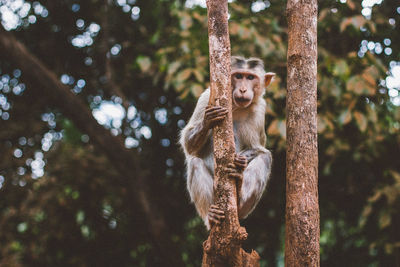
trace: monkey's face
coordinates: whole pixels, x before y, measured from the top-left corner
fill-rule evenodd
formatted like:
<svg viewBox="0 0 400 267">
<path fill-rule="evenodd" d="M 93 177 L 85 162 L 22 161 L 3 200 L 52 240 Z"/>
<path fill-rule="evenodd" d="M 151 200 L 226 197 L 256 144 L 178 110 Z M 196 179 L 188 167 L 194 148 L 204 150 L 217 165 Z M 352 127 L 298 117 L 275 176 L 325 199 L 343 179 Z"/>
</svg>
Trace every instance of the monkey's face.
<svg viewBox="0 0 400 267">
<path fill-rule="evenodd" d="M 258 76 L 252 72 L 241 71 L 239 72 L 233 72 L 231 78 L 232 76 L 232 85 L 233 91 L 232 93 L 234 106 L 242 108 L 246 108 L 251 104 L 256 93 L 259 91 L 260 81 Z"/>
</svg>

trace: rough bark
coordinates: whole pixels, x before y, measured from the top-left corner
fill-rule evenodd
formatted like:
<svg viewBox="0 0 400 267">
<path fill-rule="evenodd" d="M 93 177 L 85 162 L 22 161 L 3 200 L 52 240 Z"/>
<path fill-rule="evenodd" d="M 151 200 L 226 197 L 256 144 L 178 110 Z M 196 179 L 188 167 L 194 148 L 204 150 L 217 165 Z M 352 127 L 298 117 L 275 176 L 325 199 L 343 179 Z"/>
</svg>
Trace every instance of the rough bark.
<svg viewBox="0 0 400 267">
<path fill-rule="evenodd" d="M 29 84 L 40 85 L 31 87 L 36 88 L 37 92 L 48 98 L 50 104 L 58 108 L 67 117 L 83 132 L 89 135 L 90 139 L 97 148 L 105 154 L 121 176 L 126 178 L 143 213 L 148 224 L 148 231 L 152 238 L 156 248 L 164 262 L 170 266 L 182 266 L 181 258 L 175 245 L 169 238 L 167 225 L 164 219 L 149 195 L 147 188 L 146 181 L 141 175 L 134 175 L 141 172 L 135 159 L 135 154 L 125 148 L 121 138 L 117 137 L 111 135 L 110 131 L 99 125 L 92 115 L 91 111 L 85 103 L 71 92 L 70 88 L 60 82 L 55 73 L 46 67 L 40 60 L 30 53 L 26 47 L 21 43 L 11 34 L 7 32 L 0 25 L 0 46 L 1 56 L 6 58 L 21 69 L 24 77 Z"/>
<path fill-rule="evenodd" d="M 285 251 L 285 266 L 320 266 L 319 251 L 319 236 L 320 232 L 319 223 L 318 188 L 318 162 L 317 139 L 317 0 L 288 0 L 287 7 L 288 28 L 287 81 L 287 120 L 286 199 L 286 228 Z"/>
<path fill-rule="evenodd" d="M 247 238 L 246 230 L 239 223 L 237 209 L 237 190 L 235 181 L 229 178 L 224 170 L 230 162 L 233 162 L 235 150 L 232 121 L 232 113 L 229 112 L 227 118 L 218 126 L 214 128 L 213 133 L 214 155 L 215 171 L 214 169 L 214 203 L 220 207 L 225 213 L 225 218 L 220 226 L 216 226 L 212 227 L 208 239 L 204 242 L 203 267 L 212 266 L 259 266 L 259 255 L 254 251 L 250 254 L 245 252 L 241 247 L 241 243 Z M 209 49 L 210 51 L 210 88 L 211 92 L 210 99 L 210 104 L 226 107 L 228 110 L 232 110 L 231 78 L 230 57 L 230 44 L 228 28 L 228 5 L 227 0 L 207 0 L 208 16 Z"/>
</svg>

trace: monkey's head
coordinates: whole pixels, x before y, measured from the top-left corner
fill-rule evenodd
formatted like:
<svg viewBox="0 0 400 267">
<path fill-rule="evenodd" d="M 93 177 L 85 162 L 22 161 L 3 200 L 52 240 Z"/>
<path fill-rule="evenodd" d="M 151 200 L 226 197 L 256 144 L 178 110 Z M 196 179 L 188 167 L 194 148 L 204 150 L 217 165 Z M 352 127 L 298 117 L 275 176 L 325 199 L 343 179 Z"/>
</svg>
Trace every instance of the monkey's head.
<svg viewBox="0 0 400 267">
<path fill-rule="evenodd" d="M 266 73 L 264 69 L 264 65 L 261 59 L 255 58 L 246 58 L 238 56 L 233 56 L 231 59 L 231 77 L 233 100 L 233 105 L 240 108 L 245 108 L 249 106 L 254 102 L 258 100 L 259 97 L 263 95 L 265 89 L 270 83 L 275 74 L 270 72 Z"/>
</svg>

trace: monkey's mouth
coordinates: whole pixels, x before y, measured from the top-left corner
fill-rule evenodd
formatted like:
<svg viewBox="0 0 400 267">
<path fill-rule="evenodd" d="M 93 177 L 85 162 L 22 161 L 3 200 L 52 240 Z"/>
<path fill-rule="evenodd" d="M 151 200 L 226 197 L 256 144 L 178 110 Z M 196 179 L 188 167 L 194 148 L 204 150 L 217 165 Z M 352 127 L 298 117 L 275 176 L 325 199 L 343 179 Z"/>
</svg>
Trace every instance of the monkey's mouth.
<svg viewBox="0 0 400 267">
<path fill-rule="evenodd" d="M 246 107 L 251 101 L 252 100 L 244 97 L 238 97 L 234 98 L 234 99 L 237 105 L 244 107 Z"/>
<path fill-rule="evenodd" d="M 239 97 L 235 98 L 235 101 L 238 103 L 246 103 L 250 101 L 250 99 L 242 97 Z"/>
</svg>

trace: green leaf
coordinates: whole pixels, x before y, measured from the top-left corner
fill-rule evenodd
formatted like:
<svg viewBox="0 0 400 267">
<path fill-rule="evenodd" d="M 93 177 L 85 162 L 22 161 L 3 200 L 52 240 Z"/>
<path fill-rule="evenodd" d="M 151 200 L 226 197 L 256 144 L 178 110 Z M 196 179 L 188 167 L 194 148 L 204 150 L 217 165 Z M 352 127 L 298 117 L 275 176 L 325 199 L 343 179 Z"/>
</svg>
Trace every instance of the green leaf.
<svg viewBox="0 0 400 267">
<path fill-rule="evenodd" d="M 360 15 L 359 15 L 343 19 L 341 24 L 340 25 L 340 31 L 343 32 L 347 27 L 351 25 L 352 26 L 358 30 L 360 29 L 360 27 L 364 26 L 364 25 L 367 21 L 364 16 Z"/>
<path fill-rule="evenodd" d="M 191 87 L 191 91 L 196 98 L 198 98 L 204 90 L 203 86 L 202 86 L 198 84 L 195 84 Z"/>
<path fill-rule="evenodd" d="M 18 224 L 17 228 L 18 232 L 23 233 L 28 229 L 28 224 L 25 222 L 21 222 L 23 223 Z"/>
<path fill-rule="evenodd" d="M 190 69 L 184 69 L 184 70 L 180 72 L 177 74 L 175 79 L 179 82 L 183 82 L 189 79 L 190 75 L 192 74 L 192 70 Z"/>
<path fill-rule="evenodd" d="M 203 81 L 204 83 L 204 76 L 201 72 L 200 70 L 196 69 L 195 70 L 194 68 L 193 73 L 195 76 L 198 82 L 202 83 Z"/>
<path fill-rule="evenodd" d="M 90 230 L 88 226 L 86 225 L 82 225 L 81 228 L 81 232 L 84 237 L 88 238 L 90 234 Z"/>
<path fill-rule="evenodd" d="M 367 126 L 367 118 L 361 113 L 357 111 L 354 112 L 354 117 L 358 126 L 360 130 L 360 131 L 364 132 L 366 130 Z"/>
<path fill-rule="evenodd" d="M 341 77 L 345 77 L 349 75 L 350 71 L 350 70 L 345 60 L 338 60 L 336 64 L 334 66 L 333 70 L 333 74 L 338 76 Z"/>
<path fill-rule="evenodd" d="M 139 66 L 142 72 L 146 72 L 150 69 L 151 65 L 151 61 L 149 57 L 145 56 L 139 56 L 136 61 L 136 62 Z"/>
<path fill-rule="evenodd" d="M 388 227 L 391 223 L 391 218 L 390 214 L 386 211 L 383 213 L 382 213 L 379 219 L 379 225 L 381 229 Z"/>
<path fill-rule="evenodd" d="M 80 210 L 79 210 L 76 215 L 76 221 L 78 224 L 82 224 L 85 218 L 85 214 L 84 211 Z"/>
<path fill-rule="evenodd" d="M 182 30 L 187 30 L 192 26 L 193 22 L 192 18 L 187 14 L 185 14 L 181 17 L 180 22 L 180 26 Z"/>
<path fill-rule="evenodd" d="M 349 79 L 346 85 L 347 90 L 348 90 L 358 95 L 360 95 L 363 91 L 365 84 L 359 75 L 355 76 L 354 76 Z"/>
<path fill-rule="evenodd" d="M 351 120 L 351 113 L 350 111 L 346 109 L 347 110 L 345 110 L 341 113 L 339 117 L 339 121 L 341 125 L 344 125 L 350 122 Z"/>
<path fill-rule="evenodd" d="M 168 68 L 167 75 L 169 75 L 169 76 L 176 72 L 181 65 L 181 63 L 177 61 L 174 62 L 170 63 L 172 64 L 169 64 Z"/>
</svg>

